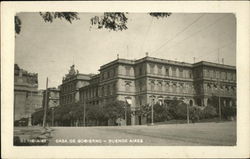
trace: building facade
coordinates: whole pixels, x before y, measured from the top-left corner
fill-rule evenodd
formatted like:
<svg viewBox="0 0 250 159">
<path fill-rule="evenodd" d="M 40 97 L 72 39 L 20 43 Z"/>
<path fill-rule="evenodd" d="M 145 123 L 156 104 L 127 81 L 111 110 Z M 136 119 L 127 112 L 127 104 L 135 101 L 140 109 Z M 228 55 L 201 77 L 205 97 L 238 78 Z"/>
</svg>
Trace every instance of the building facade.
<svg viewBox="0 0 250 159">
<path fill-rule="evenodd" d="M 30 73 L 25 70 L 21 69 L 16 63 L 14 66 L 14 120 L 15 122 L 25 118 L 29 120 L 29 124 L 31 124 L 31 115 L 37 108 L 41 108 L 42 106 L 42 95 L 41 91 L 38 90 L 38 74 L 34 73 Z M 20 124 L 16 123 L 17 127 Z"/>
<path fill-rule="evenodd" d="M 50 108 L 54 108 L 58 106 L 59 106 L 59 98 L 60 90 L 58 88 L 52 87 L 53 88 L 48 88 L 47 91 L 47 100 L 45 100 L 46 98 L 46 90 L 43 91 L 43 109 L 45 105 L 45 101 L 47 101 L 47 106 L 48 110 Z"/>
<path fill-rule="evenodd" d="M 93 75 L 81 74 L 77 71 L 79 70 L 75 70 L 75 66 L 73 64 L 70 68 L 69 72 L 63 77 L 62 84 L 59 86 L 60 90 L 60 100 L 59 102 L 61 106 L 66 105 L 74 104 L 79 102 L 79 88 L 89 85 L 90 77 Z"/>
<path fill-rule="evenodd" d="M 211 100 L 211 96 L 220 96 L 222 100 L 222 104 L 229 105 L 236 105 L 236 67 L 232 66 L 208 62 L 202 61 L 194 64 L 155 58 L 146 56 L 144 58 L 136 60 L 118 59 L 111 62 L 100 67 L 99 74 L 91 77 L 89 81 L 84 87 L 80 88 L 80 98 L 81 102 L 90 105 L 100 104 L 101 105 L 109 101 L 118 100 L 127 101 L 130 105 L 132 111 L 145 104 L 152 104 L 158 102 L 166 103 L 167 105 L 172 99 L 181 100 L 190 105 L 203 106 L 207 106 Z M 131 125 L 141 124 L 141 117 L 132 113 L 131 120 Z"/>
</svg>

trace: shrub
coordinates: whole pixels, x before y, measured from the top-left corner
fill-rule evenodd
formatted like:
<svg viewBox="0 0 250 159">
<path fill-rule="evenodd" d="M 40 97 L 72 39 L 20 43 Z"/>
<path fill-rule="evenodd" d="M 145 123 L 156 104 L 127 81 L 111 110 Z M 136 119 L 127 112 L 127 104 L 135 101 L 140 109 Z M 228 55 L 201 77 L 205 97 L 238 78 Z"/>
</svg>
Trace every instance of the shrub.
<svg viewBox="0 0 250 159">
<path fill-rule="evenodd" d="M 213 106 L 209 106 L 205 107 L 202 111 L 201 118 L 203 118 L 207 119 L 208 118 L 212 118 L 217 116 L 216 108 Z"/>
</svg>

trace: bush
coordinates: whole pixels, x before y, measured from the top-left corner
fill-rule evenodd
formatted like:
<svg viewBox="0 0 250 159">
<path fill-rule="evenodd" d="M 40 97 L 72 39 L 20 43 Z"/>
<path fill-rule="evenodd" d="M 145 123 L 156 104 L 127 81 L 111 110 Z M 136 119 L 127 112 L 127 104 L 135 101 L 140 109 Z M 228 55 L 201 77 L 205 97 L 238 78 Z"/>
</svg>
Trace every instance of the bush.
<svg viewBox="0 0 250 159">
<path fill-rule="evenodd" d="M 221 108 L 222 110 L 221 111 L 223 118 L 228 119 L 228 118 L 236 116 L 236 106 L 222 106 Z"/>
<path fill-rule="evenodd" d="M 208 119 L 209 118 L 213 118 L 217 116 L 216 108 L 212 106 L 209 106 L 205 107 L 202 111 L 201 118 Z"/>
</svg>

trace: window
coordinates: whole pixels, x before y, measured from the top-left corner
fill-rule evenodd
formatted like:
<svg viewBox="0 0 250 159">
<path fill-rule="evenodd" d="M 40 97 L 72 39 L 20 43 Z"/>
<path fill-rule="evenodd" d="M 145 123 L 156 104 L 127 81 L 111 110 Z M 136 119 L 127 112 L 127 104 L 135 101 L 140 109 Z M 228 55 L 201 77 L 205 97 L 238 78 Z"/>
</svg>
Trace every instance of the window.
<svg viewBox="0 0 250 159">
<path fill-rule="evenodd" d="M 184 91 L 184 83 L 180 83 L 179 85 L 179 89 L 182 94 Z"/>
<path fill-rule="evenodd" d="M 181 68 L 179 68 L 179 77 L 182 78 L 183 78 L 183 69 Z"/>
<path fill-rule="evenodd" d="M 98 88 L 96 88 L 96 95 L 98 98 Z"/>
<path fill-rule="evenodd" d="M 176 92 L 176 87 L 177 87 L 176 83 L 173 83 L 172 88 L 173 88 L 173 92 Z"/>
<path fill-rule="evenodd" d="M 102 80 L 104 80 L 104 73 L 101 74 Z"/>
<path fill-rule="evenodd" d="M 110 90 L 110 86 L 108 84 L 107 89 L 107 95 L 110 95 L 111 94 Z"/>
<path fill-rule="evenodd" d="M 165 87 L 166 91 L 169 91 L 169 84 L 170 86 L 169 81 L 166 81 Z"/>
<path fill-rule="evenodd" d="M 207 71 L 205 68 L 204 71 L 203 69 L 204 75 L 202 76 L 207 77 L 208 76 Z"/>
<path fill-rule="evenodd" d="M 114 76 L 116 76 L 116 68 L 114 68 L 113 71 Z"/>
<path fill-rule="evenodd" d="M 139 81 L 139 90 L 141 93 L 142 89 L 142 81 Z"/>
<path fill-rule="evenodd" d="M 233 78 L 234 82 L 236 79 L 236 75 L 237 74 L 233 73 Z"/>
<path fill-rule="evenodd" d="M 132 69 L 128 66 L 124 67 L 126 68 L 126 75 L 129 76 L 130 76 L 130 69 Z"/>
<path fill-rule="evenodd" d="M 107 74 L 107 78 L 110 78 L 110 72 L 108 70 Z"/>
<path fill-rule="evenodd" d="M 189 78 L 192 78 L 192 71 L 190 69 L 189 74 Z"/>
<path fill-rule="evenodd" d="M 103 97 L 104 95 L 104 85 L 101 89 L 102 95 Z"/>
<path fill-rule="evenodd" d="M 162 91 L 162 81 L 158 81 L 158 90 L 161 91 Z"/>
<path fill-rule="evenodd" d="M 225 79 L 225 72 L 222 72 L 222 77 L 220 78 Z"/>
<path fill-rule="evenodd" d="M 158 74 L 161 75 L 162 73 L 162 66 L 160 65 L 158 65 Z"/>
<path fill-rule="evenodd" d="M 116 83 L 114 83 L 113 86 L 113 91 L 115 94 L 116 90 Z"/>
<path fill-rule="evenodd" d="M 154 74 L 154 65 L 152 64 L 150 64 L 150 73 L 153 74 Z"/>
<path fill-rule="evenodd" d="M 227 72 L 227 80 L 231 80 L 231 73 L 229 72 Z"/>
<path fill-rule="evenodd" d="M 210 78 L 213 78 L 213 70 L 211 70 L 209 71 L 210 75 Z"/>
<path fill-rule="evenodd" d="M 165 70 L 166 70 L 166 76 L 169 76 L 169 68 L 167 66 Z"/>
<path fill-rule="evenodd" d="M 175 77 L 176 77 L 176 68 L 174 67 L 172 67 L 172 76 Z"/>
<path fill-rule="evenodd" d="M 151 84 L 150 82 L 151 86 L 151 90 L 153 91 L 155 86 L 154 80 L 151 80 Z"/>
<path fill-rule="evenodd" d="M 219 71 L 216 71 L 216 78 L 219 79 Z"/>
<path fill-rule="evenodd" d="M 130 92 L 130 82 L 129 81 L 125 81 L 125 88 L 126 92 Z"/>
<path fill-rule="evenodd" d="M 139 75 L 142 75 L 142 69 L 143 68 L 139 67 Z"/>
</svg>

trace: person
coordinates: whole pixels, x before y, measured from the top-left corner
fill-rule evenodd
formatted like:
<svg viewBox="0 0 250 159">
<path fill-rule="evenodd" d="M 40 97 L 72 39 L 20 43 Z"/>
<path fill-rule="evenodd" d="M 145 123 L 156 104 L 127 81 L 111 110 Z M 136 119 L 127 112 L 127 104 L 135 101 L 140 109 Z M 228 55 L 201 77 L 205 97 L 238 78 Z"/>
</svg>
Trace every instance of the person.
<svg viewBox="0 0 250 159">
<path fill-rule="evenodd" d="M 121 126 L 121 118 L 117 118 L 116 122 L 118 126 Z"/>
</svg>

